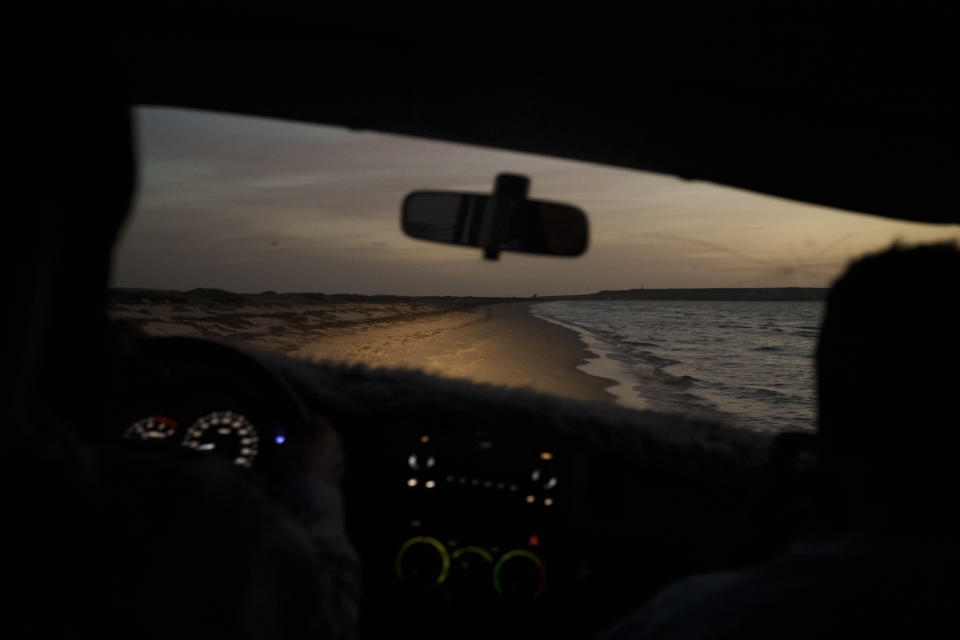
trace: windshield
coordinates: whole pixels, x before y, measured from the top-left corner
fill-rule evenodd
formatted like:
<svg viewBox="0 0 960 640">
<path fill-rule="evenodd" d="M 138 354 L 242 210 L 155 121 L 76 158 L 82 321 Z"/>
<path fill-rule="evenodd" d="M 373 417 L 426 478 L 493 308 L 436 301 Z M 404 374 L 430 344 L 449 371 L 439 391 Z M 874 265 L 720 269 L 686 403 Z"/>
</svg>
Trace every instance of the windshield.
<svg viewBox="0 0 960 640">
<path fill-rule="evenodd" d="M 804 204 L 676 177 L 464 145 L 258 118 L 164 108 L 136 109 L 141 181 L 135 209 L 115 256 L 112 313 L 155 335 L 187 334 L 230 339 L 308 359 L 411 368 L 485 383 L 523 387 L 570 398 L 705 415 L 754 430 L 809 429 L 814 424 L 813 355 L 824 291 L 852 257 L 899 242 L 914 243 L 959 238 L 958 227 L 914 224 Z M 587 254 L 577 259 L 504 253 L 498 262 L 483 261 L 479 251 L 413 240 L 400 232 L 399 211 L 404 195 L 422 189 L 489 193 L 497 172 L 519 173 L 531 178 L 531 197 L 576 205 L 589 215 L 591 237 Z"/>
</svg>

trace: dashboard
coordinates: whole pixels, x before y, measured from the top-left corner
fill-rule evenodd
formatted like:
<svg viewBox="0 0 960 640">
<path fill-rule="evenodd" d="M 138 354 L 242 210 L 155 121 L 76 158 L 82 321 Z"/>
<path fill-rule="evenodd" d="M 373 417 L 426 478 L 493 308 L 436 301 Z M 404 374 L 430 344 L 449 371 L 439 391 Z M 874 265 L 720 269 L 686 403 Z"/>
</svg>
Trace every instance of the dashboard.
<svg viewBox="0 0 960 640">
<path fill-rule="evenodd" d="M 303 469 L 318 421 L 328 420 L 340 434 L 347 463 L 342 485 L 347 532 L 363 565 L 360 637 L 380 637 L 400 631 L 423 638 L 553 635 L 587 637 L 630 611 L 671 580 L 725 556 L 727 540 L 711 533 L 711 527 L 741 515 L 733 501 L 740 497 L 724 488 L 690 484 L 689 474 L 665 475 L 650 468 L 655 452 L 643 459 L 615 444 L 601 447 L 576 432 L 600 433 L 603 423 L 590 409 L 568 416 L 512 392 L 502 395 L 414 374 L 387 374 L 255 356 L 219 343 L 187 338 L 141 339 L 137 356 L 118 385 L 119 401 L 105 439 L 135 447 L 167 448 L 178 455 L 206 456 L 227 462 L 268 489 L 280 487 Z"/>
<path fill-rule="evenodd" d="M 565 476 L 571 460 L 560 441 L 491 422 L 489 416 L 476 414 L 468 424 L 458 417 L 430 412 L 425 416 L 405 412 L 386 419 L 359 420 L 316 400 L 309 389 L 280 375 L 251 355 L 222 344 L 191 338 L 142 338 L 138 353 L 121 383 L 122 390 L 108 438 L 135 447 L 165 448 L 178 455 L 205 456 L 230 463 L 265 486 L 281 487 L 301 467 L 316 419 L 330 417 L 344 441 L 348 463 L 343 488 L 349 534 L 363 562 L 364 609 L 378 613 L 365 619 L 363 635 L 378 635 L 398 624 L 438 638 L 469 619 L 474 631 L 509 621 L 516 629 L 533 624 L 558 603 L 568 566 L 564 563 L 572 481 Z"/>
</svg>

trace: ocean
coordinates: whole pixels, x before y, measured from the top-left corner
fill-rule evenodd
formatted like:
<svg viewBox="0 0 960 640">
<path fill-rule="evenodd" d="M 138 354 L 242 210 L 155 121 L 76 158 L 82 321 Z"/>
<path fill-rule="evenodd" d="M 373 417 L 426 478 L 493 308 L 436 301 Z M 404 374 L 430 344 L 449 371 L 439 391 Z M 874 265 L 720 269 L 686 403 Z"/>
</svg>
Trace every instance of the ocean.
<svg viewBox="0 0 960 640">
<path fill-rule="evenodd" d="M 617 301 L 558 301 L 535 304 L 531 308 L 533 315 L 577 331 L 595 357 L 580 368 L 587 373 L 617 381 L 609 390 L 621 405 L 696 415 L 719 420 L 753 431 L 775 432 L 814 429 L 815 413 L 814 350 L 825 303 L 819 302 L 685 301 L 621 300 Z"/>
</svg>

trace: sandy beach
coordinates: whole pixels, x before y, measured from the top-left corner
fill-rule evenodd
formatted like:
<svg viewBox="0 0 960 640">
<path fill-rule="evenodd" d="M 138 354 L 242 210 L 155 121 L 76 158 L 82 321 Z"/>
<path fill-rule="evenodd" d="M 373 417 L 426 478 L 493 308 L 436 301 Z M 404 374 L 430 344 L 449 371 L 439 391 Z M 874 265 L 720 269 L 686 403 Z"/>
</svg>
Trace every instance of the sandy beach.
<svg viewBox="0 0 960 640">
<path fill-rule="evenodd" d="M 556 395 L 590 401 L 613 402 L 615 397 L 604 390 L 615 382 L 578 371 L 590 355 L 577 333 L 529 314 L 530 301 L 497 301 L 462 298 L 415 298 L 353 299 L 349 296 L 313 297 L 294 294 L 243 295 L 217 291 L 202 293 L 124 291 L 113 296 L 110 316 L 132 323 L 150 335 L 188 335 L 236 341 L 302 358 L 381 367 L 418 369 L 443 376 L 512 387 L 525 387 Z"/>
</svg>

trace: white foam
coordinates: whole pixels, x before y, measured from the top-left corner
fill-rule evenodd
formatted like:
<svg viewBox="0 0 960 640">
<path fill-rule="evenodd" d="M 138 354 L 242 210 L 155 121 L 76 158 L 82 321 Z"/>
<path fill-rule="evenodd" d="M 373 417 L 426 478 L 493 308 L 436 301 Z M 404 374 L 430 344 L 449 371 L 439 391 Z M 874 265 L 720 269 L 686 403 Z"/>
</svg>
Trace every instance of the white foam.
<svg viewBox="0 0 960 640">
<path fill-rule="evenodd" d="M 612 380 L 617 384 L 606 387 L 605 391 L 616 397 L 617 404 L 634 409 L 644 409 L 649 408 L 647 400 L 638 394 L 634 388 L 640 382 L 621 363 L 610 357 L 613 352 L 603 342 L 587 331 L 579 327 L 565 323 L 549 316 L 537 309 L 542 304 L 530 305 L 530 313 L 538 318 L 552 323 L 577 333 L 585 345 L 588 352 L 595 356 L 591 358 L 577 368 L 583 372 L 596 377 Z"/>
</svg>

